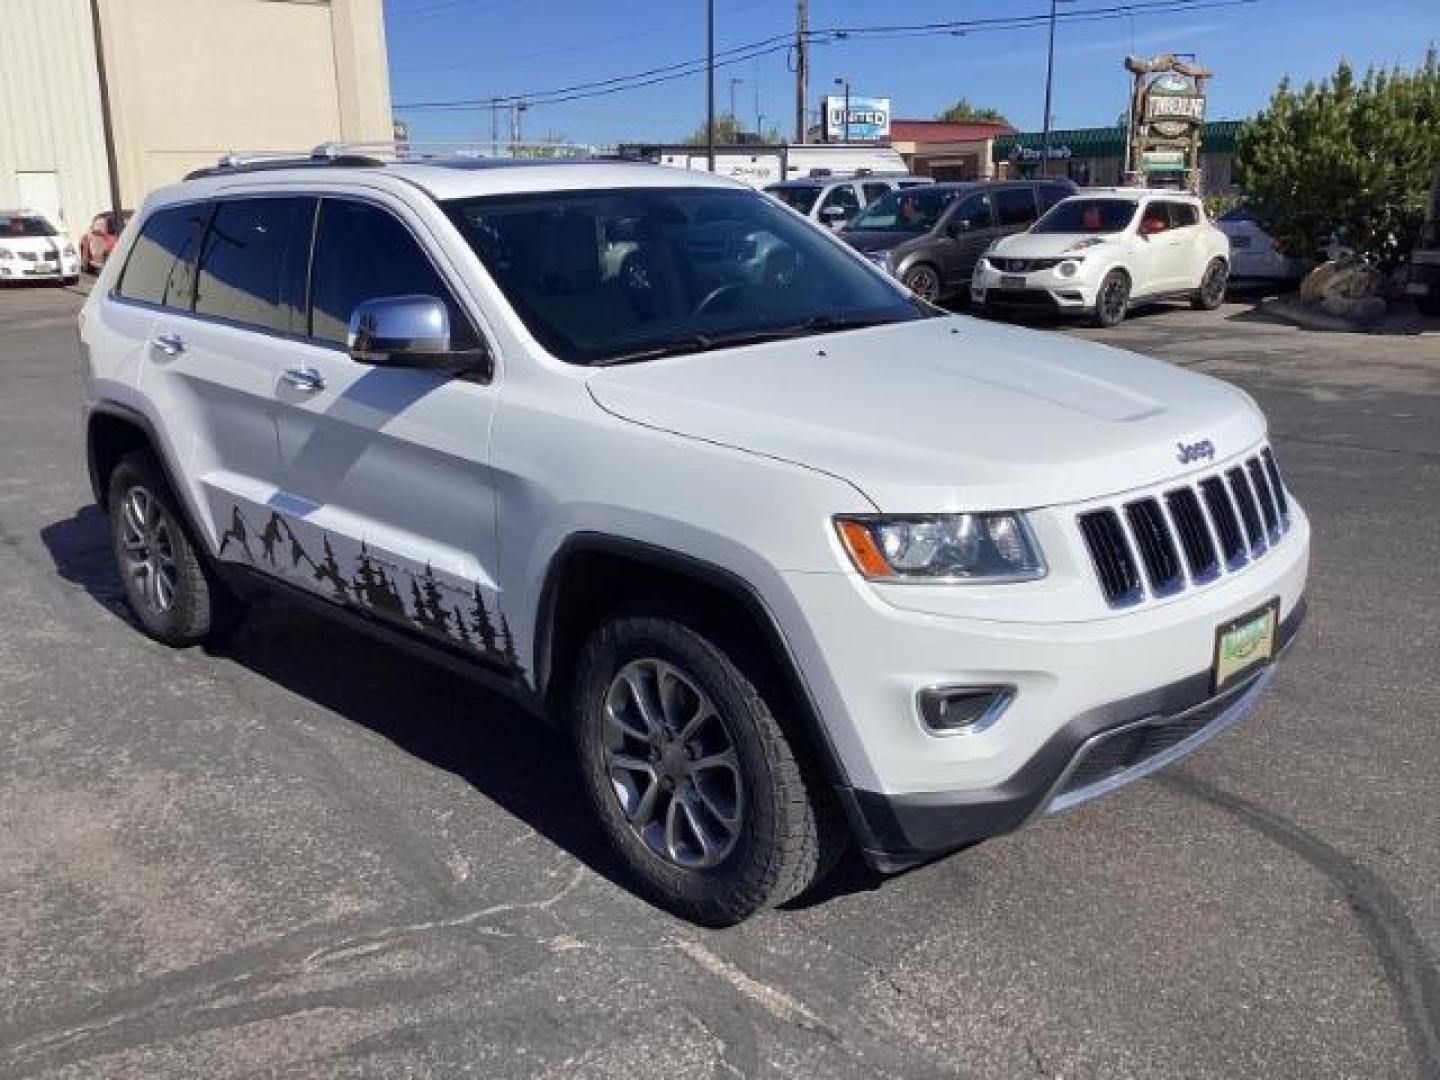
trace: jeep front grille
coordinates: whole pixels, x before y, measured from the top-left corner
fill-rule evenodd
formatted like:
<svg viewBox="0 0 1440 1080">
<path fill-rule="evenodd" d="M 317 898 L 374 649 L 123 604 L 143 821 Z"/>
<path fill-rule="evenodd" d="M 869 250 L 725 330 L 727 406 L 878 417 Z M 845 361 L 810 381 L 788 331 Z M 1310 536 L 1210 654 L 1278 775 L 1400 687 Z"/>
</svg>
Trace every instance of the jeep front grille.
<svg viewBox="0 0 1440 1080">
<path fill-rule="evenodd" d="M 1077 522 L 1093 563 L 1103 595 L 1111 607 L 1126 607 L 1150 597 L 1166 596 L 1207 583 L 1260 557 L 1290 528 L 1289 504 L 1273 453 L 1267 446 L 1247 460 L 1224 471 L 1129 502 L 1120 509 L 1102 508 L 1080 514 Z"/>
</svg>

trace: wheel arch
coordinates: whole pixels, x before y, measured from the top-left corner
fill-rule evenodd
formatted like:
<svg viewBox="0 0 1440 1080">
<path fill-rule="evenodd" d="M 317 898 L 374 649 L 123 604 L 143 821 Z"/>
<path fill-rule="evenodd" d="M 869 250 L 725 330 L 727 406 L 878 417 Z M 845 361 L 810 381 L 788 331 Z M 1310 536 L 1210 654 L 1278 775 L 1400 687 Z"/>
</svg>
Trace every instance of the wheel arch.
<svg viewBox="0 0 1440 1080">
<path fill-rule="evenodd" d="M 188 488 L 180 484 L 156 429 L 148 417 L 134 408 L 115 402 L 99 402 L 92 407 L 86 420 L 86 456 L 90 485 L 97 505 L 108 515 L 108 491 L 110 478 L 116 466 L 126 454 L 139 450 L 149 452 L 157 462 L 168 485 L 177 498 L 187 526 L 197 542 L 206 535 L 199 527 L 200 520 L 191 502 Z"/>
<path fill-rule="evenodd" d="M 708 624 L 745 645 L 752 658 L 763 661 L 776 689 L 785 695 L 801 753 L 818 768 L 823 781 L 837 786 L 847 784 L 844 768 L 823 724 L 820 711 L 776 617 L 757 590 L 738 574 L 692 556 L 644 542 L 602 533 L 577 533 L 568 538 L 552 557 L 540 592 L 532 659 L 536 690 L 552 718 L 561 716 L 572 685 L 575 660 L 590 630 L 605 616 L 627 603 L 646 596 L 704 609 Z"/>
</svg>

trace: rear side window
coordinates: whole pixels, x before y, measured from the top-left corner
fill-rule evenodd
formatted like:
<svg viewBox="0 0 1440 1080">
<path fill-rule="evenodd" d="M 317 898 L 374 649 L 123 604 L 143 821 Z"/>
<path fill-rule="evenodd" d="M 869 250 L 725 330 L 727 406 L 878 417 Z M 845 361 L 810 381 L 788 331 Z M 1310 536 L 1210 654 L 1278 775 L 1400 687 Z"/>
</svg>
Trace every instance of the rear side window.
<svg viewBox="0 0 1440 1080">
<path fill-rule="evenodd" d="M 121 297 L 153 304 L 189 310 L 193 287 L 193 271 L 195 254 L 208 213 L 208 204 L 189 204 L 159 210 L 148 218 L 135 242 L 123 271 L 117 290 Z"/>
<path fill-rule="evenodd" d="M 304 331 L 305 284 L 315 200 L 302 198 L 256 198 L 219 201 L 201 248 L 194 312 L 269 330 L 285 332 Z"/>
<path fill-rule="evenodd" d="M 1035 200 L 1032 189 L 1026 188 L 1003 188 L 994 193 L 994 199 L 1001 226 L 1006 227 L 1027 226 L 1037 219 Z"/>
<path fill-rule="evenodd" d="M 1177 228 L 1197 225 L 1199 220 L 1197 209 L 1193 204 L 1178 202 L 1168 203 L 1170 221 L 1173 228 Z"/>
<path fill-rule="evenodd" d="M 315 246 L 311 291 L 311 335 L 320 340 L 345 344 L 352 312 L 363 301 L 385 297 L 425 295 L 441 300 L 448 307 L 452 348 L 465 351 L 479 348 L 478 336 L 446 284 L 407 228 L 388 212 L 368 204 L 324 198 L 321 207 Z"/>
</svg>

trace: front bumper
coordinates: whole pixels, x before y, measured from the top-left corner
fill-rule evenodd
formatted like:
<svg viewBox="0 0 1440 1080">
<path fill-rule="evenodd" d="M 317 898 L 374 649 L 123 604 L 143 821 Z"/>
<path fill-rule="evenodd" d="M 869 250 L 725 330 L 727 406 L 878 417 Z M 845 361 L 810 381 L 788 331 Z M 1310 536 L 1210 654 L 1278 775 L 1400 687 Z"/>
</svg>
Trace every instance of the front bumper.
<svg viewBox="0 0 1440 1080">
<path fill-rule="evenodd" d="M 59 260 L 45 264 L 17 259 L 0 259 L 0 280 L 9 281 L 59 281 L 78 277 L 80 273 L 78 256 L 62 256 Z M 43 272 L 37 268 L 42 265 L 48 266 Z"/>
<path fill-rule="evenodd" d="M 1027 310 L 1039 312 L 1080 313 L 1093 309 L 1096 288 L 1084 263 L 1079 263 L 1080 269 L 1073 277 L 1063 277 L 1054 270 L 1033 271 L 1025 274 L 1003 274 L 982 261 L 972 275 L 970 296 L 973 304 L 1013 310 Z"/>
<path fill-rule="evenodd" d="M 856 789 L 841 790 L 865 861 L 880 872 L 896 872 L 980 841 L 1015 830 L 1038 814 L 1062 812 L 1108 793 L 1171 764 L 1213 739 L 1243 718 L 1264 691 L 1274 673 L 1274 662 L 1217 696 L 1210 696 L 1210 672 L 1204 671 L 1151 691 L 1091 709 L 1062 726 L 1017 773 L 999 785 L 975 790 L 895 795 Z M 1302 598 L 1278 630 L 1277 660 L 1294 640 L 1307 610 Z"/>
</svg>

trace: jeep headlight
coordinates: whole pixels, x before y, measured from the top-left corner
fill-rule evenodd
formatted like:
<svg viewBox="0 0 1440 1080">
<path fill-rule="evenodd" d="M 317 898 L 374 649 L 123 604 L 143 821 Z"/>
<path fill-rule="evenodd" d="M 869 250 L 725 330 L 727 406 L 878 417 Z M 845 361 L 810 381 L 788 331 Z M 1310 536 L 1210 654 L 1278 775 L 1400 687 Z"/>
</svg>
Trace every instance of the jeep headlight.
<svg viewBox="0 0 1440 1080">
<path fill-rule="evenodd" d="M 926 581 L 989 581 L 1028 580 L 1044 576 L 1046 569 L 1042 554 L 1021 512 L 1008 511 L 935 515 L 841 516 L 834 519 L 842 543 L 857 569 L 867 578 Z"/>
</svg>

